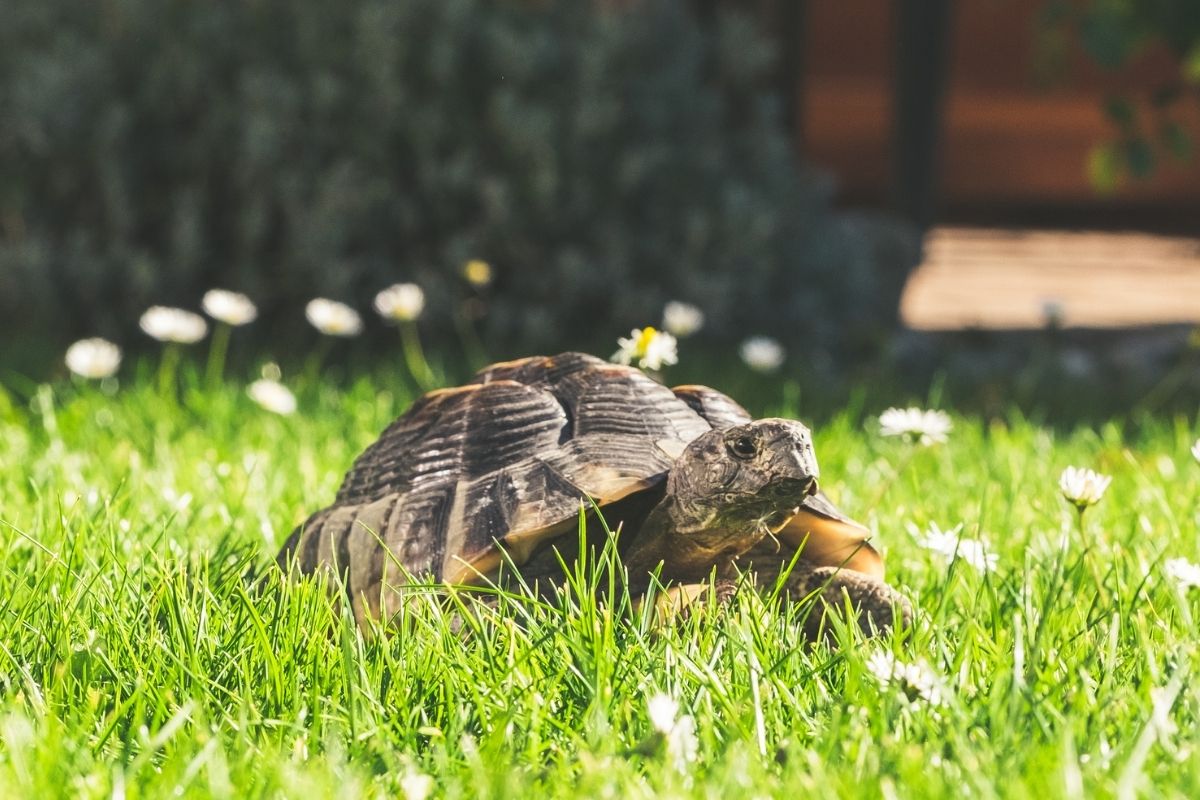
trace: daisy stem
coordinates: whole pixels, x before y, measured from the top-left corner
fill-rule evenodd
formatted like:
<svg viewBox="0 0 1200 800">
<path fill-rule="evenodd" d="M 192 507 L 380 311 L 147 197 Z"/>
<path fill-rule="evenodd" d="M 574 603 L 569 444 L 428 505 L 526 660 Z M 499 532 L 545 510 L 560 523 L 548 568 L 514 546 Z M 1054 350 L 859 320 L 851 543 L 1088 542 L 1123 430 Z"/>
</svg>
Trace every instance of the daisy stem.
<svg viewBox="0 0 1200 800">
<path fill-rule="evenodd" d="M 317 345 L 313 350 L 306 362 L 303 373 L 306 384 L 313 386 L 317 384 L 320 371 L 333 343 L 330 336 L 321 336 Z"/>
<path fill-rule="evenodd" d="M 1076 505 L 1075 510 L 1079 512 L 1079 540 L 1084 549 L 1080 558 L 1087 562 L 1087 571 L 1092 573 L 1092 581 L 1099 587 L 1104 584 L 1104 579 L 1097 568 L 1096 560 L 1091 558 L 1092 548 L 1097 542 L 1088 542 L 1087 538 L 1084 534 L 1084 514 L 1087 510 L 1087 505 Z"/>
<path fill-rule="evenodd" d="M 176 377 L 181 357 L 181 346 L 176 343 L 167 343 L 164 349 L 158 372 L 158 386 L 160 395 L 175 397 Z"/>
<path fill-rule="evenodd" d="M 206 382 L 210 388 L 215 388 L 223 376 L 232 327 L 226 323 L 218 322 L 215 326 L 211 340 L 208 360 L 206 367 Z"/>
<path fill-rule="evenodd" d="M 1094 561 L 1090 556 L 1091 548 L 1085 537 L 1084 516 L 1087 506 L 1085 505 L 1076 505 L 1077 513 L 1077 524 L 1079 535 L 1079 540 L 1085 547 L 1083 558 L 1087 563 L 1087 567 L 1092 577 L 1096 589 L 1099 590 L 1102 585 L 1102 577 Z"/>
<path fill-rule="evenodd" d="M 411 375 L 419 387 L 424 391 L 428 391 L 436 387 L 437 381 L 424 354 L 420 341 L 418 330 L 415 321 L 403 321 L 400 326 L 400 330 L 405 361 Z"/>
<path fill-rule="evenodd" d="M 478 369 L 488 362 L 486 350 L 480 337 L 467 313 L 460 307 L 459 311 L 453 316 L 459 336 L 472 369 Z"/>
<path fill-rule="evenodd" d="M 893 485 L 896 483 L 914 459 L 919 446 L 915 444 L 910 445 L 904 458 L 880 489 L 867 507 L 868 509 L 873 510 L 877 508 Z"/>
</svg>

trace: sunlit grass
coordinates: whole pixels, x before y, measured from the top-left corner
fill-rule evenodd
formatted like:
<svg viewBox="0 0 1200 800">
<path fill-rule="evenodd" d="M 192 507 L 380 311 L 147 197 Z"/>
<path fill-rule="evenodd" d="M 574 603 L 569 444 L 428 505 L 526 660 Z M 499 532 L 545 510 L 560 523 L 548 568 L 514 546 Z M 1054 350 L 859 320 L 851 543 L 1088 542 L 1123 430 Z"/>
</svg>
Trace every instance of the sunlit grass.
<svg viewBox="0 0 1200 800">
<path fill-rule="evenodd" d="M 815 432 L 825 488 L 845 510 L 875 528 L 894 583 L 910 594 L 919 613 L 908 641 L 847 642 L 839 650 L 804 645 L 794 617 L 752 597 L 664 628 L 633 612 L 614 613 L 590 600 L 588 584 L 606 579 L 604 559 L 575 573 L 575 594 L 559 608 L 512 599 L 477 622 L 429 599 L 414 602 L 391 637 L 361 634 L 321 582 L 281 583 L 270 564 L 292 526 L 332 497 L 348 464 L 409 401 L 400 375 L 376 375 L 344 387 L 300 382 L 297 413 L 284 417 L 258 407 L 239 383 L 211 388 L 185 362 L 178 391 L 160 392 L 152 364 L 118 390 L 74 381 L 0 394 L 0 607 L 0 797 L 278 796 L 401 796 L 415 774 L 432 775 L 434 796 L 999 796 L 1196 795 L 1200 790 L 1200 690 L 1195 688 L 1200 594 L 1171 578 L 1167 559 L 1200 557 L 1200 466 L 1192 456 L 1196 419 L 1150 420 L 1056 433 L 1023 420 L 956 417 L 948 443 L 921 448 L 880 436 L 874 409 L 852 410 L 824 421 Z M 679 770 L 651 723 L 647 701 L 664 692 L 695 720 L 699 754 Z M 1060 494 L 1059 475 L 1066 465 L 1088 466 L 1114 477 L 1106 495 L 1082 520 Z M 917 532 L 962 524 L 962 537 L 987 542 L 996 564 L 989 570 L 923 547 Z M 896 680 L 881 684 L 870 658 L 882 648 L 906 664 L 926 664 L 940 683 L 936 705 Z M 771 394 L 755 411 L 808 417 L 787 395 Z"/>
</svg>

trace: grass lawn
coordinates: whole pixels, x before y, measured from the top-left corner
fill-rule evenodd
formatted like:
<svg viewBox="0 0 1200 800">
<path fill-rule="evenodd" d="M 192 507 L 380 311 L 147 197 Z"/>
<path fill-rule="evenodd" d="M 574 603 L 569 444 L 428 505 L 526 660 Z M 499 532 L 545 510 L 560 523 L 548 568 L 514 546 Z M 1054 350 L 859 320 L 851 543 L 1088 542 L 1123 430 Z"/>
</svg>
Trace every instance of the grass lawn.
<svg viewBox="0 0 1200 800">
<path fill-rule="evenodd" d="M 331 499 L 348 464 L 410 400 L 396 376 L 379 375 L 344 386 L 301 386 L 298 413 L 284 418 L 258 408 L 237 384 L 203 389 L 187 367 L 177 398 L 143 365 L 114 394 L 77 381 L 0 390 L 0 741 L 0 797 L 287 797 L 440 796 L 971 797 L 1200 796 L 1199 592 L 1182 589 L 1163 566 L 1169 558 L 1200 556 L 1200 467 L 1189 451 L 1198 433 L 1196 419 L 1141 419 L 1067 431 L 1039 426 L 1014 413 L 1002 421 L 957 417 L 948 443 L 922 448 L 880 436 L 874 415 L 855 409 L 826 418 L 815 432 L 826 490 L 845 510 L 873 527 L 893 582 L 912 597 L 918 617 L 908 637 L 807 648 L 794 617 L 748 596 L 674 626 L 657 626 L 580 601 L 563 611 L 512 601 L 474 636 L 457 635 L 434 603 L 415 608 L 392 638 L 362 636 L 317 582 L 283 585 L 266 567 L 296 522 Z M 1109 493 L 1079 521 L 1058 492 L 1059 473 L 1073 463 L 1113 475 Z M 695 759 L 653 732 L 647 701 L 664 692 L 695 722 Z M 961 525 L 963 537 L 985 539 L 997 558 L 991 571 L 922 546 L 929 528 Z M 882 683 L 869 666 L 885 651 L 926 676 Z M 760 402 L 753 410 L 806 418 L 793 399 Z M 244 580 L 250 567 L 268 572 L 259 587 Z"/>
</svg>

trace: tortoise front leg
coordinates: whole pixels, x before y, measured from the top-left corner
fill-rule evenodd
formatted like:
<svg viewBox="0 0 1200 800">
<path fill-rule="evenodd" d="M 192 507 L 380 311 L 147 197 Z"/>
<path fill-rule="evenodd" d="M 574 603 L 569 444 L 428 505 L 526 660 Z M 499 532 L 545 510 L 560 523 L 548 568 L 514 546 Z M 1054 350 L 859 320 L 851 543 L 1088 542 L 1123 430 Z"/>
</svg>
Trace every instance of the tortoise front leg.
<svg viewBox="0 0 1200 800">
<path fill-rule="evenodd" d="M 908 600 L 889 585 L 873 577 L 855 571 L 833 567 L 816 567 L 800 561 L 784 579 L 781 588 L 777 583 L 779 571 L 752 572 L 738 577 L 718 577 L 714 583 L 672 584 L 654 596 L 655 611 L 661 619 L 684 617 L 696 611 L 711 599 L 721 604 L 728 602 L 740 591 L 751 587 L 765 595 L 780 589 L 780 601 L 784 604 L 804 604 L 807 610 L 802 619 L 805 636 L 813 642 L 821 638 L 831 640 L 833 628 L 830 617 L 852 611 L 863 635 L 869 637 L 886 633 L 898 622 L 904 628 L 912 623 L 912 607 Z"/>
<path fill-rule="evenodd" d="M 655 593 L 654 598 L 654 609 L 658 619 L 684 618 L 702 607 L 711 599 L 720 604 L 728 603 L 736 594 L 741 582 L 735 578 L 719 578 L 713 583 L 706 582 L 694 583 L 673 583 Z M 640 607 L 643 600 L 638 600 L 635 607 Z"/>
<path fill-rule="evenodd" d="M 853 613 L 862 633 L 868 637 L 885 633 L 898 623 L 906 629 L 912 622 L 912 607 L 908 600 L 888 584 L 871 576 L 852 570 L 833 567 L 815 567 L 801 560 L 784 580 L 781 593 L 781 601 L 787 603 L 808 603 L 811 607 L 804 619 L 804 629 L 807 637 L 814 641 L 822 637 L 831 638 L 833 629 L 829 616 L 836 614 Z M 758 583 L 769 585 L 770 578 L 760 575 Z"/>
<path fill-rule="evenodd" d="M 812 606 L 804 619 L 805 633 L 812 641 L 832 633 L 829 615 L 844 614 L 850 609 L 864 635 L 868 637 L 885 633 L 898 623 L 905 628 L 912 623 L 912 607 L 907 599 L 887 583 L 872 575 L 839 566 L 817 566 L 803 559 L 803 554 L 797 559 L 795 549 L 778 545 L 774 540 L 766 540 L 738 559 L 735 566 L 739 572 L 747 573 L 760 592 L 770 592 L 779 589 L 781 602 L 789 604 L 803 603 Z M 777 583 L 786 571 L 781 586 Z"/>
</svg>

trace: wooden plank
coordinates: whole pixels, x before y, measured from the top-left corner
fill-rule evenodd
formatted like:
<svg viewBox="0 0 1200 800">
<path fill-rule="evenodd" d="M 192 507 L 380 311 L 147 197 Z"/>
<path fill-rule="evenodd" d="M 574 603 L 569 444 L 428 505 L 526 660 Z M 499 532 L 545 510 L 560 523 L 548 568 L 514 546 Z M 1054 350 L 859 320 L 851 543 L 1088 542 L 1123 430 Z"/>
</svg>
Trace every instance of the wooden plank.
<svg viewBox="0 0 1200 800">
<path fill-rule="evenodd" d="M 980 329 L 1027 329 L 1044 327 L 1054 315 L 1064 327 L 1107 328 L 1179 323 L 1200 324 L 1200 239 L 1127 233 L 1015 230 L 942 227 L 932 230 L 927 240 L 925 259 L 906 286 L 901 305 L 901 318 L 910 327 L 923 330 Z"/>
</svg>

